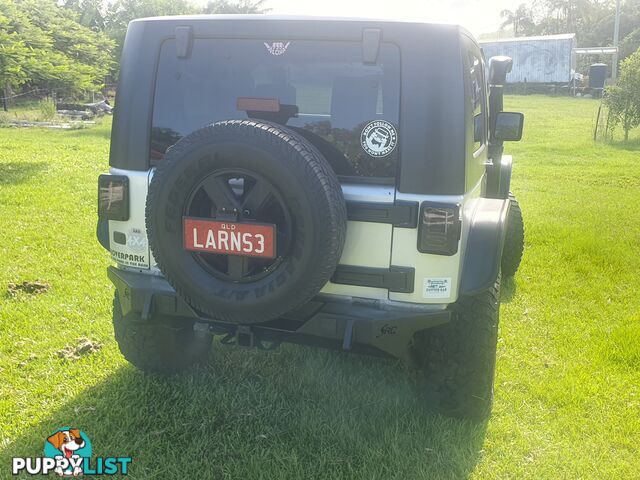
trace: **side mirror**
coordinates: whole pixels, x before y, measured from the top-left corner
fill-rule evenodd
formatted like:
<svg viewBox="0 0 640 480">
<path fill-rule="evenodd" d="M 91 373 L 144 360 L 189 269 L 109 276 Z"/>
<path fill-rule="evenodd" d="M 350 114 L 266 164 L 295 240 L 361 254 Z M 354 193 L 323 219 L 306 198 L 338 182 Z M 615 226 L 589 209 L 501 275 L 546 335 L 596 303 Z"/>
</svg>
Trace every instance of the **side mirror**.
<svg viewBox="0 0 640 480">
<path fill-rule="evenodd" d="M 496 119 L 494 137 L 495 140 L 500 141 L 519 141 L 522 137 L 524 121 L 524 114 L 517 112 L 498 112 Z"/>
</svg>

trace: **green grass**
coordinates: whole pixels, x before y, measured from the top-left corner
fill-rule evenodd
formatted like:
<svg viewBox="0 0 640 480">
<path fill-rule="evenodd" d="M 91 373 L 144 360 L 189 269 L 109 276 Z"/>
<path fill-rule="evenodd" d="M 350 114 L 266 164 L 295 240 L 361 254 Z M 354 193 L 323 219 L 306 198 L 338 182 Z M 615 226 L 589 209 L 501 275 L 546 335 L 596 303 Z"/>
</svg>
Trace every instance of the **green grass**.
<svg viewBox="0 0 640 480">
<path fill-rule="evenodd" d="M 522 142 L 507 147 L 515 156 L 513 187 L 521 202 L 527 229 L 526 255 L 517 278 L 504 284 L 494 414 L 486 425 L 476 425 L 435 416 L 423 410 L 412 387 L 411 376 L 399 363 L 287 345 L 272 353 L 215 345 L 209 364 L 180 377 L 164 379 L 141 374 L 123 360 L 114 341 L 110 321 L 112 290 L 104 271 L 110 260 L 94 238 L 97 175 L 107 169 L 109 122 L 91 129 L 68 131 L 0 129 L 0 475 L 9 479 L 10 456 L 39 456 L 46 436 L 59 425 L 76 424 L 91 437 L 96 455 L 133 455 L 132 478 L 294 478 L 430 479 L 437 478 L 626 479 L 640 476 L 640 298 L 637 292 L 640 267 L 640 186 L 639 141 L 626 146 L 591 143 L 597 101 L 536 96 L 507 98 L 507 107 L 526 113 L 526 134 Z M 85 336 L 104 345 L 99 351 L 75 360 L 59 359 L 57 352 Z M 47 281 L 51 289 L 38 295 L 4 295 L 8 282 Z"/>
<path fill-rule="evenodd" d="M 0 108 L 0 126 L 8 124 L 12 122 L 50 122 L 56 124 L 71 123 L 73 128 L 83 128 L 83 125 L 77 120 L 72 120 L 68 117 L 62 116 L 57 114 L 56 103 L 50 98 L 45 97 L 37 100 L 33 99 L 20 99 L 10 106 L 7 112 Z M 102 117 L 95 117 L 93 121 L 99 124 L 102 124 Z"/>
<path fill-rule="evenodd" d="M 12 106 L 6 111 L 0 110 L 0 125 L 14 121 L 35 121 L 39 122 L 50 121 L 54 119 L 56 111 L 54 102 L 50 99 L 45 98 L 40 100 L 34 100 L 22 101 Z"/>
</svg>

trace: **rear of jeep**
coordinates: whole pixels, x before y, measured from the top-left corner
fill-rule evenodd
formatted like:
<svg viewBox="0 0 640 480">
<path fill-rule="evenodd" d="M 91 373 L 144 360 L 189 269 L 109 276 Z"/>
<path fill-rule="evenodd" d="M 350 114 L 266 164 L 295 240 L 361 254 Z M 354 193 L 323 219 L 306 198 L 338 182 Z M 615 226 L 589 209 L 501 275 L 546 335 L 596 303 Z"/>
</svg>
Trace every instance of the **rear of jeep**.
<svg viewBox="0 0 640 480">
<path fill-rule="evenodd" d="M 502 106 L 499 84 L 490 103 L 482 52 L 467 32 L 453 26 L 356 20 L 295 19 L 245 16 L 197 16 L 137 20 L 130 24 L 123 51 L 112 137 L 109 174 L 100 176 L 98 238 L 117 264 L 107 270 L 115 286 L 114 323 L 116 338 L 125 357 L 140 369 L 173 373 L 206 358 L 214 335 L 223 335 L 222 342 L 269 349 L 284 341 L 400 358 L 423 370 L 427 402 L 439 412 L 482 419 L 490 412 L 498 321 L 500 268 L 508 225 L 511 158 L 502 155 L 501 138 L 518 137 L 509 122 L 497 119 Z M 496 135 L 498 124 L 508 133 Z"/>
</svg>

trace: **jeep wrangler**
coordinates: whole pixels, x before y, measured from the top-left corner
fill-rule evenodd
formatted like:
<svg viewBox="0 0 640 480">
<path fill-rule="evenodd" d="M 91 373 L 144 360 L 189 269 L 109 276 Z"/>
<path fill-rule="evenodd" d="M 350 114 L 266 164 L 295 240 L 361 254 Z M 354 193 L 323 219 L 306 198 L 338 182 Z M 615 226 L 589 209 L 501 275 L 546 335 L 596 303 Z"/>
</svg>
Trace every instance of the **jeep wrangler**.
<svg viewBox="0 0 640 480">
<path fill-rule="evenodd" d="M 284 341 L 403 359 L 420 373 L 426 403 L 440 413 L 482 420 L 490 413 L 495 365 L 501 276 L 515 275 L 522 255 L 524 233 L 520 208 L 509 191 L 512 158 L 503 154 L 503 141 L 522 137 L 523 115 L 503 111 L 502 88 L 512 59 L 497 56 L 486 63 L 475 39 L 459 26 L 352 19 L 294 18 L 241 15 L 237 16 L 191 16 L 142 19 L 130 22 L 123 50 L 111 142 L 109 174 L 99 176 L 98 238 L 117 264 L 107 269 L 116 291 L 113 306 L 114 335 L 125 358 L 141 370 L 170 373 L 207 359 L 213 336 L 221 335 L 221 343 L 270 349 Z"/>
</svg>

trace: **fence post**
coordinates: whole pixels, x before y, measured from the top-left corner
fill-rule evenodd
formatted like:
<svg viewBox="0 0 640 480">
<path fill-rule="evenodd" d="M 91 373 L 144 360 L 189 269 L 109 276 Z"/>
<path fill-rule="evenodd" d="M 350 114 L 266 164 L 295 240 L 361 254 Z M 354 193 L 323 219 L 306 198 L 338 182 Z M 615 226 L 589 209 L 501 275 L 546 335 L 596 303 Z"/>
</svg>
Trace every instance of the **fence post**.
<svg viewBox="0 0 640 480">
<path fill-rule="evenodd" d="M 8 89 L 6 85 L 5 85 L 3 89 L 3 98 L 2 96 L 3 102 L 3 109 L 6 113 L 8 110 L 7 98 L 8 96 Z"/>
</svg>

